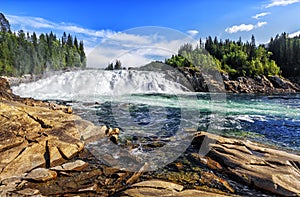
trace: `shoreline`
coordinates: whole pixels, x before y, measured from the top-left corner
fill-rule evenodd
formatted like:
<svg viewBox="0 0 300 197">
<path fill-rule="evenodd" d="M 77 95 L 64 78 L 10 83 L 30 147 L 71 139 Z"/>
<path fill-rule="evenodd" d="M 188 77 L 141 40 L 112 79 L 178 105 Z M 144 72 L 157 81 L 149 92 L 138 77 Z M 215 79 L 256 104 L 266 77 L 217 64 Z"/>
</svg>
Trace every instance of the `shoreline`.
<svg viewBox="0 0 300 197">
<path fill-rule="evenodd" d="M 4 124 L 0 129 L 1 144 L 0 149 L 1 153 L 0 160 L 1 165 L 0 180 L 0 194 L 34 195 L 80 195 L 84 196 L 97 195 L 133 196 L 137 194 L 141 196 L 154 195 L 169 195 L 170 193 L 178 195 L 241 195 L 253 192 L 262 196 L 271 193 L 279 195 L 300 195 L 300 191 L 297 187 L 300 176 L 297 171 L 297 167 L 300 163 L 300 156 L 248 141 L 218 136 L 203 132 L 193 131 L 194 138 L 183 159 L 179 158 L 165 167 L 161 170 L 149 173 L 143 170 L 145 165 L 137 172 L 129 172 L 118 168 L 117 166 L 106 166 L 101 159 L 114 159 L 116 152 L 113 151 L 106 153 L 107 158 L 95 158 L 85 146 L 85 142 L 91 142 L 107 138 L 107 142 L 111 144 L 112 136 L 117 145 L 118 130 L 96 126 L 74 114 L 67 107 L 31 99 L 23 98 L 13 94 L 6 80 L 0 78 L 0 122 Z M 199 149 L 206 138 L 210 149 L 209 153 L 204 157 L 199 154 Z M 139 158 L 131 155 L 123 146 L 125 156 L 139 163 Z"/>
</svg>

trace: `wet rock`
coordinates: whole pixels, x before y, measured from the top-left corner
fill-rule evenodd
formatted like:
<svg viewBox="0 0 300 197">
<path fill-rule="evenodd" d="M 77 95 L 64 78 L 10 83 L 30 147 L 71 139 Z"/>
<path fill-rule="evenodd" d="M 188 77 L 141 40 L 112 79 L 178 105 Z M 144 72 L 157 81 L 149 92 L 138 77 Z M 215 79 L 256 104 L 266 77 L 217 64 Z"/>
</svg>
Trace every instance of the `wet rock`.
<svg viewBox="0 0 300 197">
<path fill-rule="evenodd" d="M 205 165 L 206 165 L 211 169 L 221 171 L 223 169 L 221 165 L 216 161 L 215 161 L 212 159 L 206 156 L 202 156 L 196 153 L 192 153 L 191 156 L 194 159 Z"/>
<path fill-rule="evenodd" d="M 39 182 L 46 182 L 55 179 L 57 177 L 57 173 L 54 171 L 48 169 L 42 168 L 37 168 L 28 173 L 24 178 L 26 180 L 34 181 Z"/>
<path fill-rule="evenodd" d="M 86 143 L 94 142 L 100 139 L 102 139 L 107 135 L 105 134 L 108 128 L 105 126 L 97 127 L 95 126 L 91 123 L 86 123 L 86 127 L 84 131 L 84 132 L 81 133 L 81 140 L 82 140 Z"/>
<path fill-rule="evenodd" d="M 241 181 L 249 185 L 252 185 L 263 190 L 271 192 L 278 195 L 291 196 L 300 196 L 300 174 L 299 170 L 300 162 L 300 156 L 283 151 L 265 147 L 262 145 L 248 141 L 243 141 L 234 139 L 226 138 L 203 132 L 200 133 L 202 134 L 197 137 L 207 137 L 211 139 L 211 143 L 209 145 L 211 149 L 207 155 L 220 163 L 229 175 L 238 181 Z"/>
<path fill-rule="evenodd" d="M 113 128 L 115 129 L 109 128 L 107 128 L 106 132 L 106 136 L 108 136 L 113 143 L 118 144 L 118 137 L 120 133 L 120 132 L 119 128 Z"/>
<path fill-rule="evenodd" d="M 126 182 L 127 185 L 129 185 L 133 183 L 140 177 L 142 173 L 146 171 L 148 169 L 149 165 L 150 164 L 146 163 L 138 170 L 140 171 L 135 172 Z"/>
</svg>

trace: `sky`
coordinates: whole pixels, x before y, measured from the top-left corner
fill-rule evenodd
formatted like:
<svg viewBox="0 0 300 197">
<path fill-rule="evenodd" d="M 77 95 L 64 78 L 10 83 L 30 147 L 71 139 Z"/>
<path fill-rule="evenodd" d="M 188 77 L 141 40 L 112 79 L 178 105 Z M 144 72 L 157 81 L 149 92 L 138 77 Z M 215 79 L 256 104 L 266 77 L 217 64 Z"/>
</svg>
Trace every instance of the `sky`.
<svg viewBox="0 0 300 197">
<path fill-rule="evenodd" d="M 267 42 L 278 34 L 286 32 L 291 36 L 300 34 L 300 22 L 299 18 L 300 8 L 300 0 L 184 0 L 147 0 L 125 0 L 121 1 L 113 0 L 87 0 L 83 1 L 59 0 L 29 0 L 25 1 L 19 0 L 1 0 L 0 10 L 10 22 L 12 31 L 24 30 L 26 32 L 46 33 L 53 32 L 59 37 L 65 32 L 70 34 L 84 41 L 89 66 L 96 67 L 103 67 L 118 58 L 128 66 L 139 66 L 153 60 L 162 60 L 175 53 L 181 45 L 187 42 L 196 43 L 200 38 L 204 39 L 209 36 L 216 37 L 223 40 L 228 38 L 236 40 L 240 37 L 245 41 L 249 40 L 253 34 L 258 44 Z"/>
</svg>

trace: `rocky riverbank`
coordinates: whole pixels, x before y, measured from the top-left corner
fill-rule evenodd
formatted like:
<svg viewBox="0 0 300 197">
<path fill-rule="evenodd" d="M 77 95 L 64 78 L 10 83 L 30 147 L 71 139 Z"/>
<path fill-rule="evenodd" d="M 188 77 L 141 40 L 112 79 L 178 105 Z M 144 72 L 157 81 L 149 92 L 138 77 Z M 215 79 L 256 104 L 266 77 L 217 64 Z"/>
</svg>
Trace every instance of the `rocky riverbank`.
<svg viewBox="0 0 300 197">
<path fill-rule="evenodd" d="M 221 92 L 225 91 L 231 93 L 239 93 L 262 94 L 268 94 L 287 93 L 291 93 L 300 92 L 300 85 L 278 76 L 271 76 L 267 77 L 263 75 L 254 77 L 255 78 L 247 77 L 242 77 L 232 78 L 225 74 L 221 72 L 221 77 L 216 76 L 212 77 L 204 74 L 194 69 L 186 68 L 180 68 L 180 70 L 188 80 L 191 85 L 195 91 L 200 92 L 207 92 L 212 91 Z"/>
<path fill-rule="evenodd" d="M 0 76 L 0 78 L 5 78 L 8 82 L 10 86 L 17 86 L 23 83 L 27 83 L 34 82 L 40 79 L 48 77 L 53 75 L 60 74 L 65 73 L 63 72 L 68 72 L 73 71 L 80 70 L 82 69 L 74 68 L 67 68 L 67 69 L 55 71 L 48 71 L 42 74 L 26 74 L 19 77 L 14 77 Z"/>
<path fill-rule="evenodd" d="M 2 78 L 5 78 L 11 86 L 16 86 L 22 83 L 28 83 L 33 82 L 37 80 L 42 78 L 44 76 L 42 75 L 35 75 L 27 74 L 25 75 L 24 75 L 20 77 L 10 77 L 2 76 Z"/>
<path fill-rule="evenodd" d="M 146 173 L 147 163 L 136 172 L 130 172 L 120 169 L 107 166 L 85 148 L 86 143 L 107 138 L 108 141 L 126 149 L 126 144 L 118 144 L 118 129 L 111 129 L 104 126 L 99 127 L 73 114 L 71 108 L 53 103 L 43 102 L 31 99 L 21 98 L 12 92 L 6 79 L 0 79 L 0 196 L 202 196 L 264 196 L 273 195 L 300 196 L 300 155 L 289 153 L 247 141 L 226 138 L 203 132 L 193 131 L 195 136 L 189 148 L 175 161 L 156 171 Z M 199 149 L 204 140 L 211 151 L 205 156 L 199 155 Z"/>
</svg>

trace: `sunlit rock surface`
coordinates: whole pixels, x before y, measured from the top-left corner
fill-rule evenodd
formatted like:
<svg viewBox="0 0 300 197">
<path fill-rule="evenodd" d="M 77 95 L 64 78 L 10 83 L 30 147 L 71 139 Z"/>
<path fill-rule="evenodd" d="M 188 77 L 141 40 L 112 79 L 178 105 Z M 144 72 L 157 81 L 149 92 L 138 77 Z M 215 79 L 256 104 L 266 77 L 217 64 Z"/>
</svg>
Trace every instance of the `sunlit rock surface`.
<svg viewBox="0 0 300 197">
<path fill-rule="evenodd" d="M 220 137 L 209 133 L 203 132 L 197 137 L 200 143 L 206 137 L 215 143 L 210 143 L 209 145 L 211 149 L 207 156 L 219 162 L 230 176 L 234 177 L 235 179 L 244 183 L 270 192 L 275 194 L 287 196 L 300 196 L 300 156 L 295 154 L 291 154 L 284 151 L 277 150 L 258 144 L 252 142 Z M 197 138 L 193 141 L 197 144 Z"/>
</svg>

